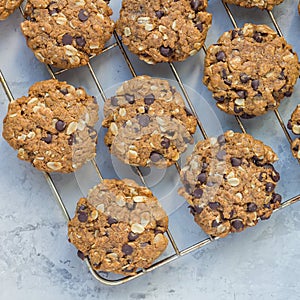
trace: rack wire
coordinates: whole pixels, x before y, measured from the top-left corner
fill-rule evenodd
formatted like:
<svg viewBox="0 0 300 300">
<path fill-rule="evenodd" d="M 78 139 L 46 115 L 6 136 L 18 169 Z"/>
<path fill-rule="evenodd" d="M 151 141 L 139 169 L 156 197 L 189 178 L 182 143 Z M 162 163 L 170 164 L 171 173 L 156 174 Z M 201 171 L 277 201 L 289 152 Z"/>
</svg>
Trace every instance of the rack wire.
<svg viewBox="0 0 300 300">
<path fill-rule="evenodd" d="M 117 279 L 108 279 L 103 276 L 92 268 L 88 258 L 84 259 L 91 273 L 96 279 L 102 283 L 113 286 L 128 282 L 154 270 L 192 252 L 201 248 L 218 239 L 218 237 L 208 236 L 200 241 L 181 250 L 179 248 L 169 228 L 167 235 L 173 249 L 173 254 L 157 261 L 148 268 L 139 270 L 136 275 L 124 277 Z M 173 63 L 169 63 L 169 67 L 179 86 L 190 109 L 197 119 L 197 125 L 204 139 L 208 138 L 205 128 L 200 119 L 194 107 L 187 91 L 176 68 Z M 115 42 L 104 49 L 100 55 L 118 47 L 133 77 L 137 76 L 135 69 L 126 52 L 119 36 L 114 31 L 114 36 Z M 59 192 L 50 174 L 43 172 L 44 176 L 65 216 L 67 221 L 71 220 L 69 213 Z M 89 62 L 87 66 L 93 81 L 94 81 L 103 101 L 107 99 L 103 88 L 91 64 Z M 0 69 L 0 80 L 9 101 L 13 101 L 14 99 L 12 93 L 4 76 Z M 279 123 L 289 143 L 291 143 L 292 139 L 289 134 L 281 117 L 277 109 L 274 112 Z M 274 212 L 287 207 L 299 201 L 300 201 L 300 194 L 299 194 L 283 202 L 279 208 L 274 211 Z M 222 0 L 223 5 L 228 16 L 234 28 L 238 27 L 234 17 L 228 5 Z M 280 28 L 271 10 L 267 12 L 279 36 L 283 36 Z M 51 77 L 53 78 L 69 70 L 64 69 L 62 70 L 54 71 L 48 64 L 46 67 Z M 99 167 L 94 158 L 91 163 L 95 169 L 100 181 L 104 178 Z M 247 133 L 241 119 L 238 116 L 234 116 L 238 125 L 243 133 Z M 143 185 L 147 186 L 143 175 L 139 168 L 135 168 L 138 175 Z M 180 167 L 177 162 L 175 166 L 178 173 L 180 172 Z M 206 46 L 204 45 L 203 50 L 206 54 Z M 23 11 L 21 7 L 21 12 L 23 15 Z"/>
</svg>

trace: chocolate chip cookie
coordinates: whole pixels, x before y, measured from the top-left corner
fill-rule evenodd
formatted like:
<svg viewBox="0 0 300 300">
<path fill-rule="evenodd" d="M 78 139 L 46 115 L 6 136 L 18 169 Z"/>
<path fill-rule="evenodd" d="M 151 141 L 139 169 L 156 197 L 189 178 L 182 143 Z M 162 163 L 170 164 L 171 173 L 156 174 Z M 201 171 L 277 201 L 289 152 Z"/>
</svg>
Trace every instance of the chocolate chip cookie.
<svg viewBox="0 0 300 300">
<path fill-rule="evenodd" d="M 271 9 L 275 8 L 273 7 L 283 2 L 285 0 L 226 0 L 224 1 L 230 4 L 233 4 L 244 7 L 249 8 L 257 7 L 261 9 L 273 10 Z"/>
<path fill-rule="evenodd" d="M 127 46 L 130 51 L 138 55 L 140 59 L 150 64 L 162 62 L 182 61 L 191 56 L 196 54 L 201 48 L 205 40 L 212 19 L 211 15 L 205 11 L 207 6 L 207 0 L 179 0 L 175 1 L 163 0 L 151 0 L 147 1 L 133 0 L 123 0 L 119 19 L 116 24 L 116 29 L 118 33 L 122 38 L 123 43 Z"/>
<path fill-rule="evenodd" d="M 292 131 L 295 135 L 300 135 L 300 104 L 298 104 L 291 116 L 291 119 L 288 121 L 287 128 Z M 297 158 L 300 163 L 300 139 L 298 136 L 293 142 L 291 146 L 292 152 L 295 158 Z"/>
<path fill-rule="evenodd" d="M 21 24 L 21 29 L 27 40 L 27 44 L 33 51 L 35 55 L 41 62 L 52 65 L 59 68 L 72 68 L 85 65 L 89 62 L 89 57 L 101 53 L 106 42 L 110 39 L 114 27 L 114 23 L 110 18 L 112 11 L 104 0 L 99 0 L 94 1 L 88 0 L 65 0 L 61 1 L 45 0 L 28 0 L 25 10 L 25 16 L 27 20 Z"/>
<path fill-rule="evenodd" d="M 122 180 L 106 179 L 91 190 L 87 198 L 81 198 L 77 205 L 75 217 L 68 223 L 68 233 L 70 242 L 74 244 L 79 251 L 79 256 L 83 257 L 88 256 L 92 266 L 96 270 L 127 275 L 134 275 L 141 268 L 148 268 L 152 263 L 167 247 L 168 241 L 164 234 L 168 227 L 168 218 L 165 212 L 158 203 L 157 199 L 148 188 L 137 185 L 134 181 L 127 179 Z"/>
<path fill-rule="evenodd" d="M 265 25 L 244 24 L 244 27 L 226 32 L 220 38 L 216 44 L 212 45 L 208 48 L 205 60 L 205 66 L 203 82 L 211 90 L 219 108 L 227 113 L 241 116 L 247 118 L 264 114 L 268 111 L 277 108 L 284 97 L 290 97 L 299 74 L 299 66 L 297 54 L 293 52 L 291 45 L 287 44 L 283 37 L 279 37 L 272 29 Z"/>
<path fill-rule="evenodd" d="M 104 119 L 102 125 L 108 129 L 105 138 L 105 143 L 109 148 L 112 153 L 125 163 L 137 166 L 155 166 L 161 168 L 167 167 L 175 163 L 183 152 L 187 149 L 187 144 L 193 142 L 192 135 L 196 129 L 196 118 L 185 108 L 183 99 L 174 87 L 170 86 L 168 81 L 147 76 L 139 76 L 122 84 L 114 96 L 106 101 L 104 109 Z"/>
<path fill-rule="evenodd" d="M 198 142 L 192 154 L 187 160 L 187 162 L 180 175 L 184 187 L 179 189 L 179 194 L 186 198 L 195 221 L 206 233 L 215 236 L 224 237 L 231 232 L 238 232 L 243 230 L 247 227 L 256 225 L 259 219 L 268 219 L 274 210 L 280 206 L 281 196 L 275 192 L 276 185 L 280 178 L 279 174 L 272 165 L 278 158 L 271 148 L 247 134 L 237 133 L 228 130 L 224 135 Z"/>
<path fill-rule="evenodd" d="M 98 107 L 94 97 L 88 95 L 83 88 L 76 88 L 64 82 L 60 82 L 52 79 L 33 84 L 29 89 L 28 96 L 24 96 L 10 103 L 8 108 L 8 112 L 3 122 L 3 136 L 12 147 L 18 151 L 18 157 L 23 160 L 31 162 L 33 166 L 42 171 L 51 172 L 59 172 L 66 173 L 74 171 L 80 167 L 88 160 L 94 158 L 96 149 L 97 133 L 94 126 L 98 119 Z"/>
<path fill-rule="evenodd" d="M 15 9 L 19 7 L 22 1 L 23 0 L 0 0 L 0 20 L 4 20 L 10 15 L 13 13 Z"/>
</svg>

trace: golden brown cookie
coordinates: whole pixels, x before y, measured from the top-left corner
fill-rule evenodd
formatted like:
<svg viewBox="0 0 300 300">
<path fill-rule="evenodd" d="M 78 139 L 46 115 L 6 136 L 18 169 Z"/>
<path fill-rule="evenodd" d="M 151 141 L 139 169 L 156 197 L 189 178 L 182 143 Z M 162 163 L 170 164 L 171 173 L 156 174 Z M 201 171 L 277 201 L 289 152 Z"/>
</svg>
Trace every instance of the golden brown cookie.
<svg viewBox="0 0 300 300">
<path fill-rule="evenodd" d="M 105 44 L 111 37 L 114 27 L 114 23 L 110 18 L 112 11 L 104 0 L 64 0 L 60 1 L 44 0 L 28 0 L 25 10 L 25 17 L 28 19 L 21 24 L 21 28 L 23 33 L 26 38 L 28 47 L 32 49 L 35 55 L 41 62 L 52 65 L 59 68 L 72 68 L 85 65 L 89 62 L 89 56 L 99 54 L 103 49 Z"/>
<path fill-rule="evenodd" d="M 273 10 L 271 9 L 275 8 L 273 7 L 283 2 L 285 0 L 226 0 L 224 1 L 230 4 L 233 4 L 244 7 L 249 8 L 257 7 L 261 9 Z"/>
<path fill-rule="evenodd" d="M 184 187 L 179 189 L 179 194 L 186 198 L 196 223 L 208 234 L 215 236 L 224 237 L 231 232 L 238 232 L 243 230 L 247 227 L 256 225 L 259 218 L 266 219 L 270 217 L 274 209 L 279 207 L 281 200 L 281 196 L 275 192 L 276 185 L 280 178 L 279 174 L 272 165 L 278 158 L 271 148 L 247 134 L 237 133 L 228 130 L 224 135 L 199 142 L 183 168 L 180 175 Z"/>
<path fill-rule="evenodd" d="M 4 20 L 15 11 L 15 9 L 19 7 L 22 1 L 23 0 L 0 0 L 0 20 Z"/>
<path fill-rule="evenodd" d="M 300 135 L 300 104 L 298 104 L 291 116 L 291 119 L 288 121 L 287 128 L 292 131 L 295 135 Z M 297 158 L 300 164 L 300 139 L 298 136 L 293 142 L 291 146 L 292 152 L 295 158 Z"/>
<path fill-rule="evenodd" d="M 182 98 L 175 88 L 169 85 L 168 81 L 147 76 L 139 76 L 122 84 L 117 91 L 115 96 L 106 101 L 104 109 L 104 114 L 105 118 L 102 123 L 103 127 L 109 128 L 104 139 L 112 154 L 116 155 L 120 160 L 128 164 L 139 166 L 155 166 L 161 168 L 167 167 L 175 163 L 183 152 L 187 149 L 187 144 L 193 142 L 192 135 L 196 129 L 196 118 L 186 109 Z"/>
<path fill-rule="evenodd" d="M 158 203 L 157 199 L 148 188 L 137 185 L 134 181 L 127 179 L 121 180 L 109 179 L 105 179 L 91 190 L 87 198 L 81 198 L 77 205 L 75 217 L 68 224 L 68 233 L 70 242 L 74 244 L 79 251 L 79 256 L 83 257 L 87 256 L 91 263 L 93 269 L 101 271 L 110 272 L 127 275 L 134 275 L 141 268 L 148 268 L 152 263 L 166 248 L 168 241 L 164 234 L 168 227 L 168 218 L 165 212 Z"/>
<path fill-rule="evenodd" d="M 138 55 L 140 59 L 150 64 L 162 62 L 181 61 L 198 52 L 201 48 L 204 42 L 209 28 L 211 24 L 211 15 L 205 11 L 207 6 L 207 0 L 179 0 L 175 1 L 163 0 L 152 0 L 148 1 L 132 0 L 123 0 L 119 20 L 117 21 L 116 28 L 118 34 L 122 36 L 122 40 L 131 52 Z"/>
<path fill-rule="evenodd" d="M 18 158 L 31 162 L 37 169 L 48 172 L 60 172 L 65 173 L 72 172 L 80 167 L 88 160 L 94 158 L 96 149 L 97 133 L 93 127 L 98 119 L 98 106 L 93 96 L 88 96 L 83 88 L 76 88 L 66 83 L 51 79 L 36 83 L 29 88 L 28 96 L 24 96 L 10 103 L 8 108 L 8 112 L 3 122 L 3 136 L 12 147 L 18 151 Z"/>
<path fill-rule="evenodd" d="M 277 108 L 283 98 L 291 96 L 295 84 L 299 75 L 299 66 L 297 54 L 293 52 L 291 45 L 288 44 L 283 37 L 279 37 L 272 29 L 265 25 L 244 24 L 244 27 L 226 32 L 220 38 L 216 44 L 212 45 L 208 48 L 205 60 L 205 66 L 203 83 L 211 90 L 219 108 L 225 112 L 247 118 L 264 114 L 268 111 Z"/>
</svg>

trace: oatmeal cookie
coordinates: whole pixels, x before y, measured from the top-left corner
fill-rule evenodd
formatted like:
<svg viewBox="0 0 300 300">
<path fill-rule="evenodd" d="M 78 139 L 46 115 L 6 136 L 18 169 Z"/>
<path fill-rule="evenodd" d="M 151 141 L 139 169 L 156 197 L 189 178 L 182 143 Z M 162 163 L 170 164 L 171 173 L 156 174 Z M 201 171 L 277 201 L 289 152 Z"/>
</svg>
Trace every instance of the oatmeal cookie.
<svg viewBox="0 0 300 300">
<path fill-rule="evenodd" d="M 281 4 L 284 0 L 226 0 L 224 1 L 230 4 L 233 4 L 244 7 L 249 8 L 257 7 L 261 9 L 273 10 L 274 6 Z"/>
<path fill-rule="evenodd" d="M 291 119 L 288 121 L 287 128 L 292 131 L 295 135 L 300 135 L 300 104 L 298 104 L 291 116 Z M 295 158 L 297 158 L 300 163 L 300 139 L 298 136 L 293 142 L 291 146 L 292 152 Z"/>
<path fill-rule="evenodd" d="M 4 20 L 15 11 L 15 9 L 19 7 L 22 1 L 23 0 L 0 0 L 0 20 Z"/>
</svg>

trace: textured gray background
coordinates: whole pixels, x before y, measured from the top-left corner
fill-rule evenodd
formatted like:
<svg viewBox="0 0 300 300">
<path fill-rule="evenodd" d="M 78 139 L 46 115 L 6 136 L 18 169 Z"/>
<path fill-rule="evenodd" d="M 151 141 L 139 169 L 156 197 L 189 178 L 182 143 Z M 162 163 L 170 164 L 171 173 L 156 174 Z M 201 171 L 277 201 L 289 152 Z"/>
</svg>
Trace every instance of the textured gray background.
<svg viewBox="0 0 300 300">
<path fill-rule="evenodd" d="M 248 229 L 242 233 L 229 236 L 134 281 L 118 287 L 106 287 L 94 279 L 83 262 L 77 258 L 75 248 L 67 242 L 66 222 L 42 174 L 26 163 L 18 160 L 15 153 L 1 137 L 0 142 L 0 273 L 0 299 L 42 299 L 46 300 L 59 299 L 209 299 L 300 299 L 300 252 L 300 203 L 296 204 L 273 215 L 270 220 L 261 222 L 254 228 Z M 29 86 L 36 81 L 49 78 L 46 68 L 37 61 L 27 47 L 18 27 L 22 19 L 18 11 L 0 25 L 0 66 L 16 98 L 26 93 Z M 245 122 L 247 131 L 272 146 L 281 159 L 276 165 L 282 176 L 277 190 L 287 199 L 299 193 L 300 168 L 290 154 L 289 146 L 272 112 L 262 117 Z M 176 178 L 175 168 L 170 168 L 166 173 L 150 174 L 148 181 L 156 195 L 162 200 L 163 204 L 170 213 L 170 227 L 181 249 L 205 236 L 194 223 L 182 199 L 176 196 L 176 189 L 169 183 Z M 215 109 L 210 94 L 201 84 L 203 57 L 202 52 L 177 66 L 184 82 L 193 88 L 207 100 L 215 115 L 204 122 L 209 135 L 219 134 L 219 124 L 225 129 L 237 129 L 234 118 L 227 116 Z M 131 77 L 117 47 L 111 51 L 93 60 L 93 66 L 105 89 Z M 97 182 L 94 174 L 88 175 L 89 182 L 82 181 L 90 170 L 88 166 L 75 175 L 55 175 L 54 178 L 71 213 L 73 213 L 77 199 L 90 187 Z M 297 13 L 297 0 L 287 0 L 273 11 L 288 40 L 300 54 L 299 36 L 300 18 Z M 209 11 L 214 13 L 213 22 L 206 45 L 214 43 L 222 32 L 232 28 L 221 3 L 216 0 L 211 0 L 209 6 Z M 105 148 L 100 142 L 97 159 L 107 177 L 124 176 L 134 177 L 131 171 L 114 160 L 112 169 L 112 161 Z M 80 68 L 62 75 L 59 79 L 67 79 L 71 83 L 84 86 L 101 101 L 95 86 L 86 68 Z M 167 65 L 148 66 L 131 56 L 138 74 L 147 74 L 174 79 Z M 270 24 L 267 14 L 259 11 L 234 8 L 239 25 L 250 21 Z M 292 110 L 299 101 L 300 91 L 298 82 L 293 96 L 282 103 L 280 111 L 286 123 Z M 7 98 L 0 87 L 0 120 L 4 118 L 7 108 Z M 200 117 L 207 115 L 196 93 L 193 100 Z M 167 184 L 156 182 L 152 178 L 161 176 Z M 120 1 L 112 1 L 114 10 L 118 11 Z"/>
</svg>

